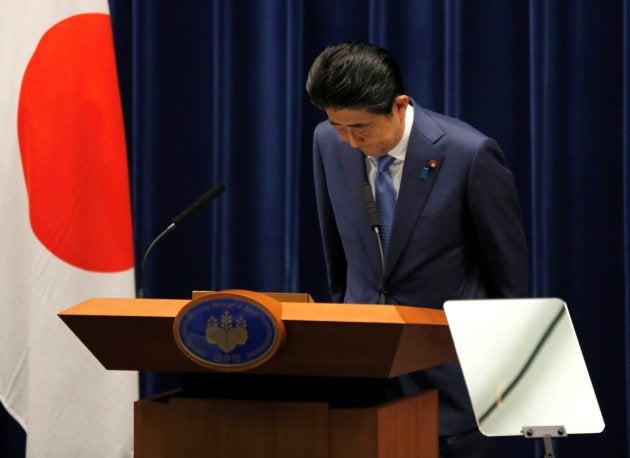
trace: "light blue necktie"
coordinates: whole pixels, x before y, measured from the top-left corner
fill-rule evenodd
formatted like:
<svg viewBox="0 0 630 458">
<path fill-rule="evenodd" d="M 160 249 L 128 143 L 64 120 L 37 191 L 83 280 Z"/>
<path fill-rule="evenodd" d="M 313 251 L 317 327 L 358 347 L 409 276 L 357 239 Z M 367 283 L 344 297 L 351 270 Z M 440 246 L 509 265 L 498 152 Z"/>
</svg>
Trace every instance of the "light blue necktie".
<svg viewBox="0 0 630 458">
<path fill-rule="evenodd" d="M 389 168 L 394 160 L 394 157 L 387 155 L 381 157 L 371 156 L 378 169 L 375 179 L 375 204 L 381 219 L 381 239 L 383 247 L 384 256 L 387 257 L 391 232 L 396 204 L 396 193 L 390 173 Z"/>
</svg>

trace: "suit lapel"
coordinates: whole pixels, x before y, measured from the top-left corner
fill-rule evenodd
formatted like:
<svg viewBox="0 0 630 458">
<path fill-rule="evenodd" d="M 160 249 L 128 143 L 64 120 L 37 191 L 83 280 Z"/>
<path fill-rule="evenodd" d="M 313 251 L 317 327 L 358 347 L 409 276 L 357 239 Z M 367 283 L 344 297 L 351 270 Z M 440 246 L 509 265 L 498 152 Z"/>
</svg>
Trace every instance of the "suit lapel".
<svg viewBox="0 0 630 458">
<path fill-rule="evenodd" d="M 433 145 L 444 134 L 416 104 L 414 115 L 414 122 L 407 149 L 392 231 L 390 251 L 386 263 L 386 276 L 390 273 L 397 262 L 417 225 L 424 206 L 439 172 L 443 157 L 441 151 Z"/>
</svg>

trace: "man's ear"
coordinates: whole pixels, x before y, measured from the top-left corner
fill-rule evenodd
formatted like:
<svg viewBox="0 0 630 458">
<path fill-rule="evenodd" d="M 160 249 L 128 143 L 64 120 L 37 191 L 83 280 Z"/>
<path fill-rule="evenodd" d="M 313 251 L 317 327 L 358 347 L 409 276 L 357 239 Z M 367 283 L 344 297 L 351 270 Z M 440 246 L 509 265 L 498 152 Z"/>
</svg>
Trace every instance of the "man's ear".
<svg viewBox="0 0 630 458">
<path fill-rule="evenodd" d="M 395 116 L 399 116 L 403 114 L 406 110 L 406 109 L 409 104 L 409 97 L 406 95 L 398 95 L 394 100 L 392 108 L 392 114 Z"/>
</svg>

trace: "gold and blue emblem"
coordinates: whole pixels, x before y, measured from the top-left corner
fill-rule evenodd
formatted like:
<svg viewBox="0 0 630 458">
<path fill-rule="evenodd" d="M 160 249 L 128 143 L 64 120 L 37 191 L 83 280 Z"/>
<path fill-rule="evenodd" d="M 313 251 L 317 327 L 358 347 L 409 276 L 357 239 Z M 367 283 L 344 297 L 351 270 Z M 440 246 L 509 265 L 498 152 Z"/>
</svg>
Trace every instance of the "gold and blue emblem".
<svg viewBox="0 0 630 458">
<path fill-rule="evenodd" d="M 281 319 L 281 303 L 265 294 L 242 290 L 227 290 L 201 296 L 186 304 L 178 314 L 173 325 L 174 336 L 177 344 L 187 357 L 202 366 L 221 371 L 243 371 L 257 366 L 269 360 L 276 352 L 284 339 L 284 326 Z"/>
</svg>

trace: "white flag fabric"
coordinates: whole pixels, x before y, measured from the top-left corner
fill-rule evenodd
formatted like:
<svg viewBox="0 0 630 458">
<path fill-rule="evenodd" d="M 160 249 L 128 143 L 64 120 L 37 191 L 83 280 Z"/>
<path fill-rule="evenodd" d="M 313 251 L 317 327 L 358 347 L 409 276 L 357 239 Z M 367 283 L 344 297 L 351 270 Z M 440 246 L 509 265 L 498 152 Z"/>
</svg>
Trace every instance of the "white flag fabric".
<svg viewBox="0 0 630 458">
<path fill-rule="evenodd" d="M 133 402 L 138 396 L 137 372 L 106 371 L 56 314 L 90 297 L 133 297 L 134 291 L 130 201 L 124 134 L 107 0 L 3 0 L 0 7 L 0 349 L 0 401 L 27 432 L 27 457 L 124 457 L 133 455 Z"/>
</svg>

